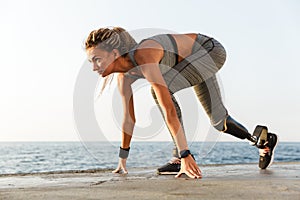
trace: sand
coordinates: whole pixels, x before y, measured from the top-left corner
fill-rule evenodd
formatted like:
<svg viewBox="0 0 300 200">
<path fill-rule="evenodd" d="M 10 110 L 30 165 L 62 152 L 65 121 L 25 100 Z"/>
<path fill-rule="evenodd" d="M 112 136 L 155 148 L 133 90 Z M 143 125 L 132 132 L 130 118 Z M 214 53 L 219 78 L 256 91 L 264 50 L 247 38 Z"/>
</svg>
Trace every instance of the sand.
<svg viewBox="0 0 300 200">
<path fill-rule="evenodd" d="M 75 171 L 14 175 L 0 175 L 0 199 L 34 199 L 70 199 L 74 200 L 81 199 L 131 199 L 135 200 L 146 199 L 244 199 L 300 199 L 300 163 L 276 163 L 266 170 L 259 170 L 256 164 L 226 165 L 216 165 L 200 166 L 203 173 L 203 179 L 194 180 L 184 177 L 177 179 L 172 175 L 157 175 L 154 168 L 135 168 L 129 169 L 129 175 L 112 174 L 110 171 L 98 170 Z"/>
</svg>

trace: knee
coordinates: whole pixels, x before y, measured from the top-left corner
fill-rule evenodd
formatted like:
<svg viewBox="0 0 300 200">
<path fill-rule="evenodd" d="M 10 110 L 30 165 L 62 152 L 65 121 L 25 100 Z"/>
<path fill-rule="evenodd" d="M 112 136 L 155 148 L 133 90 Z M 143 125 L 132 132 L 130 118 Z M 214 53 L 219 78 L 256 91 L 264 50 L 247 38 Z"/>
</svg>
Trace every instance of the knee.
<svg viewBox="0 0 300 200">
<path fill-rule="evenodd" d="M 217 130 L 221 132 L 224 131 L 224 121 L 222 121 L 216 124 L 212 124 L 213 127 Z"/>
<path fill-rule="evenodd" d="M 212 41 L 214 42 L 214 51 L 212 53 L 215 55 L 211 55 L 215 59 L 213 59 L 215 63 L 217 68 L 220 70 L 223 66 L 225 63 L 227 56 L 225 48 L 223 47 L 221 43 L 220 43 L 216 40 Z"/>
</svg>

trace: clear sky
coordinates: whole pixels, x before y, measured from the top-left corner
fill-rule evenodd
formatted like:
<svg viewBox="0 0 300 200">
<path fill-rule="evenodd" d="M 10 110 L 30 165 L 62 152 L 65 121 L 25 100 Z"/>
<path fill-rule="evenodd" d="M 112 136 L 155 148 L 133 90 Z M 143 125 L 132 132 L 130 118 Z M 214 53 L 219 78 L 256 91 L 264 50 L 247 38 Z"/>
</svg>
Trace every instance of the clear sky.
<svg viewBox="0 0 300 200">
<path fill-rule="evenodd" d="M 271 131 L 278 133 L 282 141 L 300 141 L 300 134 L 298 129 L 300 122 L 300 67 L 299 63 L 300 41 L 300 3 L 296 0 L 281 1 L 277 0 L 262 1 L 258 0 L 244 1 L 233 0 L 219 1 L 180 0 L 164 1 L 159 0 L 143 1 L 134 0 L 96 1 L 47 0 L 43 1 L 33 0 L 24 1 L 2 0 L 0 6 L 1 35 L 0 40 L 1 57 L 0 62 L 1 69 L 0 78 L 1 100 L 0 109 L 0 141 L 79 141 L 73 118 L 73 94 L 75 82 L 79 71 L 86 59 L 86 55 L 83 49 L 83 42 L 90 31 L 105 26 L 121 26 L 130 31 L 145 28 L 165 29 L 180 33 L 191 32 L 199 32 L 212 36 L 218 40 L 225 46 L 228 56 L 226 63 L 218 75 L 221 82 L 226 106 L 232 115 L 252 131 L 256 124 L 266 124 Z M 209 127 L 207 118 L 201 109 L 195 106 L 202 113 L 199 118 L 200 124 L 197 138 L 203 139 Z M 146 121 L 141 123 L 147 123 L 147 110 L 142 110 L 146 105 L 153 104 L 142 101 L 137 110 L 139 119 L 144 117 Z M 100 107 L 109 101 L 95 106 L 95 112 L 100 122 L 103 117 Z M 167 140 L 171 138 L 166 130 L 156 140 Z M 222 140 L 234 140 L 230 136 L 222 136 Z M 145 90 L 141 94 L 137 99 L 145 99 Z M 189 115 L 184 106 L 185 118 L 189 121 Z M 108 128 L 112 128 L 115 124 L 107 124 Z M 184 91 L 191 95 L 191 91 Z"/>
</svg>

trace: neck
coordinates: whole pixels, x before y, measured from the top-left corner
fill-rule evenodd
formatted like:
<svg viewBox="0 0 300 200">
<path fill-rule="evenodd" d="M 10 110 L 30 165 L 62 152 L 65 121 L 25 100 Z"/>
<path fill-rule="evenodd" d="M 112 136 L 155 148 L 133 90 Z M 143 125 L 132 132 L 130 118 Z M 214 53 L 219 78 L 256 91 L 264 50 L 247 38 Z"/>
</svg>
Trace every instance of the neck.
<svg viewBox="0 0 300 200">
<path fill-rule="evenodd" d="M 129 56 L 130 55 L 126 55 L 126 57 L 124 57 L 120 56 L 115 62 L 116 62 L 116 67 L 117 71 L 123 73 L 127 72 L 133 68 L 134 68 L 134 66 Z"/>
<path fill-rule="evenodd" d="M 134 66 L 128 54 L 126 57 L 121 57 L 123 56 L 118 57 L 104 72 L 102 75 L 104 77 L 105 77 L 113 73 L 125 73 L 134 68 Z"/>
</svg>

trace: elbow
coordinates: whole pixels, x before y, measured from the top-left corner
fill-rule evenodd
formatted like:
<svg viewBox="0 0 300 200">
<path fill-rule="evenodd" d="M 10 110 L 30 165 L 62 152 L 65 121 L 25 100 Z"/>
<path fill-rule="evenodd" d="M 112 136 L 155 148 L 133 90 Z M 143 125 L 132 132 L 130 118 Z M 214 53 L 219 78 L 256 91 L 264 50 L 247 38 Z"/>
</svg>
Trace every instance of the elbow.
<svg viewBox="0 0 300 200">
<path fill-rule="evenodd" d="M 123 126 L 134 126 L 136 122 L 136 119 L 131 117 L 125 117 L 123 120 Z"/>
<path fill-rule="evenodd" d="M 124 120 L 122 124 L 122 132 L 123 132 L 129 135 L 132 135 L 135 124 L 135 121 L 128 121 Z"/>
</svg>

